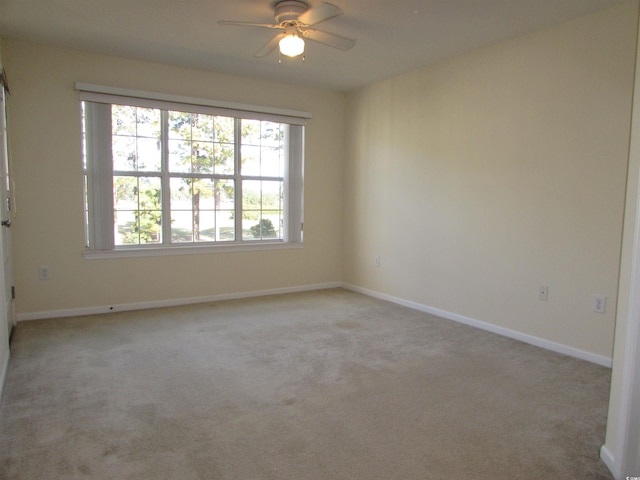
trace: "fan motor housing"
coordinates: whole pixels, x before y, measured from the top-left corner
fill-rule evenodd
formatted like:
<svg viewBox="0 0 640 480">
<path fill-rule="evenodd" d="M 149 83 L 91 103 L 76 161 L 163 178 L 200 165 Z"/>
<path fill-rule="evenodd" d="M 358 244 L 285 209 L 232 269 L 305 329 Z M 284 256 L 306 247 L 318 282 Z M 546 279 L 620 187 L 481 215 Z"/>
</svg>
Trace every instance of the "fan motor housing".
<svg viewBox="0 0 640 480">
<path fill-rule="evenodd" d="M 303 13 L 308 10 L 309 7 L 306 3 L 299 0 L 285 0 L 275 3 L 275 12 L 274 17 L 276 22 L 280 24 L 294 21 Z"/>
</svg>

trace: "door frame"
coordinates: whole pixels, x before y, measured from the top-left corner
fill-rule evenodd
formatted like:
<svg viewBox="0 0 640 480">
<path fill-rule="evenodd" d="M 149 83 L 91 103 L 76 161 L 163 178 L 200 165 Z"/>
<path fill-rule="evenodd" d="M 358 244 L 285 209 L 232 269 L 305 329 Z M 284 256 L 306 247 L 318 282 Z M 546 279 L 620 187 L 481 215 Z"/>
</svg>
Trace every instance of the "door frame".
<svg viewBox="0 0 640 480">
<path fill-rule="evenodd" d="M 607 431 L 607 443 L 601 448 L 601 457 L 617 480 L 621 480 L 631 476 L 640 476 L 640 27 L 637 42 L 636 61 L 630 135 L 626 206 L 619 281 L 619 301 L 616 323 L 612 377 L 612 384 Z M 640 13 L 638 19 L 640 24 Z"/>
</svg>

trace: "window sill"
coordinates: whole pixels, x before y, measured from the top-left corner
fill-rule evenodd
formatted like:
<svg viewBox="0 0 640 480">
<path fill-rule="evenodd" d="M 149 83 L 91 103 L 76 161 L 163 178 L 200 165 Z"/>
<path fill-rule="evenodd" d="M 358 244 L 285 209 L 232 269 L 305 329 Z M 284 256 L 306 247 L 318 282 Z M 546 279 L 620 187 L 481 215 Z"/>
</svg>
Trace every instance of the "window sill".
<svg viewBox="0 0 640 480">
<path fill-rule="evenodd" d="M 174 246 L 170 247 L 162 246 L 148 246 L 136 248 L 118 248 L 113 250 L 101 251 L 85 250 L 84 255 L 85 259 L 125 258 L 134 257 L 163 256 L 186 255 L 220 253 L 274 250 L 297 249 L 303 248 L 303 243 L 289 243 L 285 242 L 261 243 L 254 243 L 237 244 L 219 245 L 204 245 Z"/>
</svg>

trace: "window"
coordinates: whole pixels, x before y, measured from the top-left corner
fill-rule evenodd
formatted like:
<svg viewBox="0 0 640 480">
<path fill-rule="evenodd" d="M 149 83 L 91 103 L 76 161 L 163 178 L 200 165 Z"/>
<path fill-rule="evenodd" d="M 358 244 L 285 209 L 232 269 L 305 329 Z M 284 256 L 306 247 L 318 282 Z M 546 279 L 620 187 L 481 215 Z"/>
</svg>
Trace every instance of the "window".
<svg viewBox="0 0 640 480">
<path fill-rule="evenodd" d="M 162 249 L 174 252 L 185 249 L 201 251 L 202 247 L 239 249 L 247 247 L 300 244 L 302 240 L 302 175 L 304 118 L 276 113 L 212 105 L 207 100 L 189 99 L 186 103 L 142 96 L 123 96 L 80 89 L 81 93 L 84 131 L 85 219 L 88 251 L 155 251 Z"/>
</svg>

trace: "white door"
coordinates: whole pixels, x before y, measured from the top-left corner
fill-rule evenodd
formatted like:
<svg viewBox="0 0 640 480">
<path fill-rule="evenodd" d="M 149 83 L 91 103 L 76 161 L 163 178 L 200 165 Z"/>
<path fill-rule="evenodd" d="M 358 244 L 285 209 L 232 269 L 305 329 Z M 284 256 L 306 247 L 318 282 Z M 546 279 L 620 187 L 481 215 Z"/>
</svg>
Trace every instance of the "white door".
<svg viewBox="0 0 640 480">
<path fill-rule="evenodd" d="M 5 89 L 0 83 L 0 219 L 2 226 L 0 226 L 0 273 L 0 284 L 2 288 L 0 302 L 0 319 L 6 315 L 6 325 L 8 337 L 12 329 L 15 324 L 14 305 L 14 293 L 12 269 L 11 244 L 11 238 L 10 229 L 12 217 L 11 184 L 9 175 L 6 122 Z"/>
</svg>

